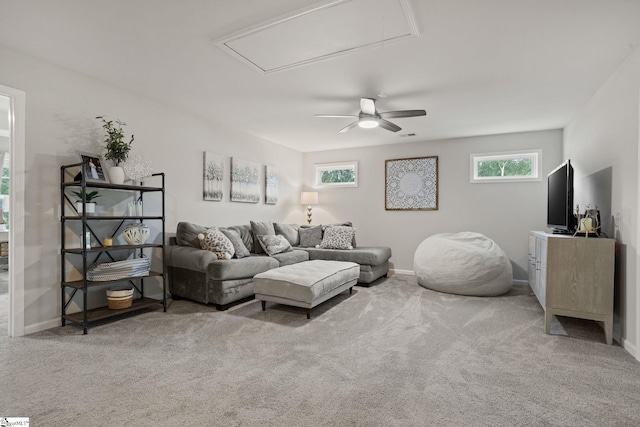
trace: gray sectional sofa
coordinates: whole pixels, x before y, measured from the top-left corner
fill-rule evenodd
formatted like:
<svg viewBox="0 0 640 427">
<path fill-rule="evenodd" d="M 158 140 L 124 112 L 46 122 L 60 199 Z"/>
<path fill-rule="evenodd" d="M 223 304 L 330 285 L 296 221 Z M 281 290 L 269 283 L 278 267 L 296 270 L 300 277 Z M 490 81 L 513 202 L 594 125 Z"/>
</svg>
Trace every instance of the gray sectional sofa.
<svg viewBox="0 0 640 427">
<path fill-rule="evenodd" d="M 275 224 L 276 234 L 286 235 L 286 239 L 292 243 L 292 250 L 270 256 L 264 253 L 257 240 L 250 224 L 220 228 L 221 231 L 231 230 L 241 237 L 242 243 L 250 255 L 241 258 L 219 259 L 213 252 L 201 249 L 198 234 L 206 232 L 206 227 L 187 222 L 180 222 L 177 227 L 176 236 L 171 238 L 166 248 L 166 258 L 170 293 L 175 298 L 185 298 L 207 304 L 213 304 L 219 309 L 224 310 L 233 304 L 253 297 L 253 277 L 257 274 L 276 268 L 309 260 L 327 260 L 348 261 L 359 263 L 361 272 L 357 283 L 367 285 L 388 273 L 391 250 L 387 247 L 356 247 L 350 250 L 334 249 L 324 249 L 300 246 L 300 241 L 292 230 L 298 230 L 297 226 Z"/>
</svg>

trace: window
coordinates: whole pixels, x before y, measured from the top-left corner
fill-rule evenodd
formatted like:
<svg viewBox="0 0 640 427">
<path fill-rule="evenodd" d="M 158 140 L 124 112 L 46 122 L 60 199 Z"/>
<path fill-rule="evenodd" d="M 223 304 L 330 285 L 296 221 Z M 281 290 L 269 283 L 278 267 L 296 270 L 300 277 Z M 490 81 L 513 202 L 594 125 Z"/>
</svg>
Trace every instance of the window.
<svg viewBox="0 0 640 427">
<path fill-rule="evenodd" d="M 531 151 L 495 153 L 475 154 L 470 155 L 471 183 L 495 182 L 532 181 L 541 181 L 541 164 L 542 150 L 533 150 Z"/>
<path fill-rule="evenodd" d="M 315 187 L 327 187 L 331 186 L 342 187 L 358 187 L 358 164 L 355 160 L 348 162 L 318 164 L 314 165 L 315 169 Z"/>
</svg>

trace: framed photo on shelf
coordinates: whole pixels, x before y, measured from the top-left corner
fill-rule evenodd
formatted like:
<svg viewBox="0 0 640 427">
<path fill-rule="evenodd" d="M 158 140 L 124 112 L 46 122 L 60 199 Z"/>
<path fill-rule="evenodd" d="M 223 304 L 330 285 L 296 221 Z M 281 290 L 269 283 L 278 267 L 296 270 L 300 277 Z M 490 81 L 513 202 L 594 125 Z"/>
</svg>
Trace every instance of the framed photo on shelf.
<svg viewBox="0 0 640 427">
<path fill-rule="evenodd" d="M 102 156 L 96 154 L 83 152 L 78 152 L 83 164 L 82 171 L 87 182 L 98 182 L 109 183 L 109 181 L 106 164 Z"/>
</svg>

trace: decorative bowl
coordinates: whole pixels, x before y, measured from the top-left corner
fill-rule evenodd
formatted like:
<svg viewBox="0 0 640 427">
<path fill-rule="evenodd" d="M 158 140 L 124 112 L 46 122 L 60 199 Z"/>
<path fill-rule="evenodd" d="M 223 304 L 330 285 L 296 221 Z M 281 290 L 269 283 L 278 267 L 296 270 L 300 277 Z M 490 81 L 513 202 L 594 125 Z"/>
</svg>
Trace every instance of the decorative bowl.
<svg viewBox="0 0 640 427">
<path fill-rule="evenodd" d="M 144 244 L 147 240 L 149 236 L 150 231 L 148 225 L 140 223 L 133 223 L 127 225 L 124 229 L 122 235 L 127 244 L 132 245 L 140 245 Z"/>
</svg>

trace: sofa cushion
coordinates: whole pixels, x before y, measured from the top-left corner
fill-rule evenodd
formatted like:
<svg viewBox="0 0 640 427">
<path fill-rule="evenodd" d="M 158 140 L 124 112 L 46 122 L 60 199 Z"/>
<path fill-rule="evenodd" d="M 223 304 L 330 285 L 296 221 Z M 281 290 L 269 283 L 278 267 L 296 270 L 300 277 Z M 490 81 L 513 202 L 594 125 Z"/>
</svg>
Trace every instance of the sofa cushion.
<svg viewBox="0 0 640 427">
<path fill-rule="evenodd" d="M 294 250 L 274 255 L 273 258 L 277 260 L 280 263 L 280 267 L 287 265 L 295 264 L 301 262 L 309 260 L 309 255 L 306 251 L 302 250 L 298 250 L 294 249 Z"/>
<path fill-rule="evenodd" d="M 331 249 L 309 248 L 305 248 L 303 249 L 309 253 L 309 259 L 312 260 L 318 259 L 323 260 L 330 260 L 355 262 L 362 265 L 378 265 L 388 261 L 391 256 L 391 249 L 387 247 L 359 247 L 348 251 Z"/>
<path fill-rule="evenodd" d="M 287 239 L 291 246 L 295 246 L 299 245 L 300 240 L 299 235 L 299 226 L 296 224 L 288 224 L 274 223 L 274 228 L 277 235 L 282 235 Z"/>
<path fill-rule="evenodd" d="M 292 250 L 291 246 L 285 237 L 281 235 L 257 235 L 258 241 L 267 255 L 272 256 L 280 253 L 287 252 Z"/>
<path fill-rule="evenodd" d="M 207 270 L 212 279 L 219 280 L 235 280 L 243 278 L 250 278 L 259 273 L 278 267 L 279 263 L 276 259 L 263 255 L 258 255 L 252 254 L 251 256 L 240 259 L 220 260 L 215 260 L 209 263 Z"/>
<path fill-rule="evenodd" d="M 348 250 L 353 249 L 352 242 L 353 237 L 355 234 L 355 228 L 348 226 L 334 226 L 326 228 L 319 248 L 326 249 L 337 249 Z"/>
<path fill-rule="evenodd" d="M 235 252 L 234 258 L 241 258 L 249 256 L 250 254 L 249 250 L 248 250 L 238 232 L 232 229 L 228 228 L 220 228 L 220 231 L 230 240 L 233 245 Z"/>
<path fill-rule="evenodd" d="M 254 242 L 253 235 L 250 224 L 244 224 L 242 225 L 237 225 L 233 226 L 221 227 L 221 231 L 223 229 L 230 230 L 234 231 L 241 237 L 242 241 L 249 252 L 254 252 Z"/>
<path fill-rule="evenodd" d="M 216 255 L 218 259 L 230 259 L 235 253 L 234 247 L 231 241 L 216 227 L 211 227 L 198 235 L 198 240 L 199 238 L 201 248 L 212 252 Z"/>
<path fill-rule="evenodd" d="M 300 239 L 300 247 L 314 247 L 322 243 L 322 225 L 317 226 L 305 228 L 301 227 L 299 231 Z"/>
<path fill-rule="evenodd" d="M 254 242 L 254 253 L 258 254 L 265 253 L 264 250 L 260 244 L 256 242 L 257 236 L 262 235 L 276 235 L 275 230 L 272 222 L 258 222 L 250 221 L 251 229 L 253 234 Z"/>
<path fill-rule="evenodd" d="M 181 246 L 189 246 L 200 249 L 201 248 L 199 239 L 198 238 L 198 234 L 204 233 L 206 231 L 206 227 L 194 224 L 190 222 L 180 222 L 177 224 L 176 239 L 176 243 Z"/>
</svg>

